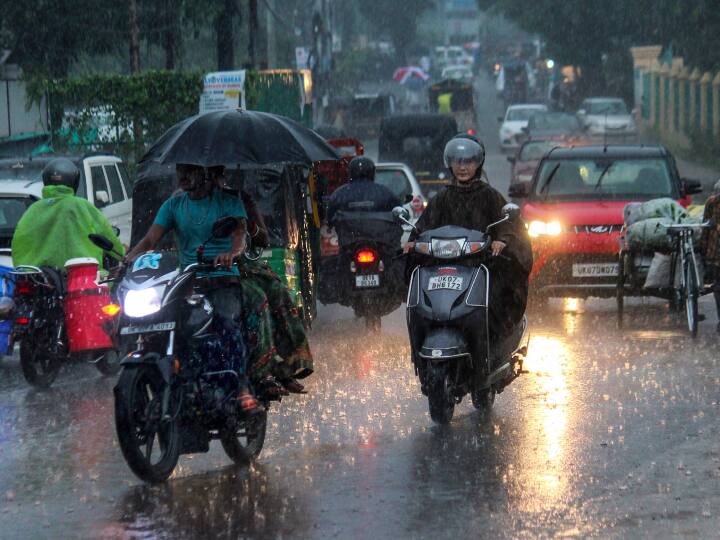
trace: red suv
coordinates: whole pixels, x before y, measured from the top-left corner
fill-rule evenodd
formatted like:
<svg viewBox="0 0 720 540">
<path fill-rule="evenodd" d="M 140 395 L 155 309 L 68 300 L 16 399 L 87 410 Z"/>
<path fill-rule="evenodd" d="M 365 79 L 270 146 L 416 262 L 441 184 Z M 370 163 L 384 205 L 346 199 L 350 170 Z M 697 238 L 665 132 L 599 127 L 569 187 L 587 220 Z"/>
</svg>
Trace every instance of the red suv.
<svg viewBox="0 0 720 540">
<path fill-rule="evenodd" d="M 669 196 L 687 207 L 691 195 L 701 191 L 701 182 L 679 178 L 674 158 L 664 146 L 620 145 L 616 146 L 590 146 L 553 149 L 542 158 L 528 190 L 522 183 L 510 187 L 509 196 L 523 199 L 522 210 L 533 244 L 534 264 L 531 276 L 531 289 L 540 296 L 564 296 L 581 297 L 614 295 L 618 270 L 619 237 L 624 227 L 623 211 L 626 203 Z"/>
</svg>

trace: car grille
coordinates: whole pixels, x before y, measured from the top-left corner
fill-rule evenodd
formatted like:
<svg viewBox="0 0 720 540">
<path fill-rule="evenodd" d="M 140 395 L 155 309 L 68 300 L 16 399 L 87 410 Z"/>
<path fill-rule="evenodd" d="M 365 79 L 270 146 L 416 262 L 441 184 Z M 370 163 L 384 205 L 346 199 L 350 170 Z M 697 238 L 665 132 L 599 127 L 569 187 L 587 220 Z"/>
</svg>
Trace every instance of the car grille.
<svg viewBox="0 0 720 540">
<path fill-rule="evenodd" d="M 567 226 L 567 232 L 573 232 L 576 234 L 605 234 L 610 235 L 614 233 L 619 233 L 623 231 L 625 225 L 600 225 L 594 224 L 592 225 L 573 225 Z"/>
</svg>

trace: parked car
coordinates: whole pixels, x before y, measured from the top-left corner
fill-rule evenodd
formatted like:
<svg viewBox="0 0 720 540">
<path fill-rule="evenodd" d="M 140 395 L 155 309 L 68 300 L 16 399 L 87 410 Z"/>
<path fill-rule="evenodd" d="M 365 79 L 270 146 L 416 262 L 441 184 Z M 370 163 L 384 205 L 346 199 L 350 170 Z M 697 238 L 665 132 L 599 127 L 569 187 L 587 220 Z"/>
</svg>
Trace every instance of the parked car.
<svg viewBox="0 0 720 540">
<path fill-rule="evenodd" d="M 439 46 L 435 48 L 433 56 L 433 63 L 436 69 L 441 69 L 448 66 L 463 65 L 472 67 L 474 62 L 473 56 L 471 55 L 460 46 Z"/>
<path fill-rule="evenodd" d="M 529 120 L 527 126 L 524 130 L 529 140 L 553 140 L 566 142 L 568 144 L 575 144 L 585 142 L 585 129 L 578 119 L 576 115 L 560 112 L 539 112 L 532 115 Z"/>
<path fill-rule="evenodd" d="M 443 68 L 441 75 L 441 80 L 452 80 L 469 83 L 472 83 L 473 79 L 473 74 L 471 68 L 466 65 L 454 65 Z"/>
<path fill-rule="evenodd" d="M 508 156 L 507 160 L 511 163 L 511 171 L 510 186 L 523 183 L 528 188 L 535 172 L 542 158 L 546 153 L 562 143 L 551 140 L 530 140 L 523 143 L 515 156 Z"/>
<path fill-rule="evenodd" d="M 83 156 L 67 156 L 77 165 L 81 172 L 81 179 L 77 195 L 86 198 L 103 212 L 112 225 L 120 228 L 120 239 L 127 245 L 130 241 L 131 218 L 132 212 L 132 188 L 125 165 L 119 157 L 109 154 L 90 154 Z M 49 155 L 34 158 L 0 159 L 0 213 L 2 213 L 0 227 L 0 256 L 10 257 L 10 245 L 15 227 L 25 209 L 31 204 L 42 197 L 42 171 L 47 162 L 59 156 Z M 10 263 L 7 259 L 3 263 Z"/>
<path fill-rule="evenodd" d="M 530 117 L 537 112 L 545 112 L 548 110 L 546 105 L 538 104 L 519 104 L 509 106 L 506 111 L 504 117 L 498 117 L 498 120 L 501 124 L 499 132 L 500 144 L 502 150 L 510 150 L 517 149 L 526 135 L 522 129 L 527 127 Z"/>
<path fill-rule="evenodd" d="M 624 227 L 624 208 L 627 203 L 665 197 L 673 198 L 685 206 L 690 204 L 690 196 L 701 191 L 700 182 L 680 178 L 674 158 L 664 146 L 624 145 L 554 148 L 543 157 L 529 189 L 521 183 L 510 187 L 509 196 L 523 199 L 522 210 L 533 245 L 534 263 L 530 278 L 532 291 L 539 296 L 610 297 L 615 295 L 618 272 L 619 237 Z"/>
<path fill-rule="evenodd" d="M 579 119 L 586 129 L 589 136 L 596 140 L 600 139 L 615 143 L 620 142 L 631 142 L 637 137 L 637 126 L 624 101 L 619 98 L 593 97 L 583 101 L 577 113 Z"/>
</svg>

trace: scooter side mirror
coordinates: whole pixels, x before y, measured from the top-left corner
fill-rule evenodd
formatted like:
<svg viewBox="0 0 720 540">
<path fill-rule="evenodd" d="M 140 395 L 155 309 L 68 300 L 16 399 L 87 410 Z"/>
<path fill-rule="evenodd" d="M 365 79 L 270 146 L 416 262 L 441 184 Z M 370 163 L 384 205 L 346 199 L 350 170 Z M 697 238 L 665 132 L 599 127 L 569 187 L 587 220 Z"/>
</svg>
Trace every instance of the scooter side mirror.
<svg viewBox="0 0 720 540">
<path fill-rule="evenodd" d="M 410 214 L 408 210 L 402 206 L 398 206 L 392 209 L 392 213 L 395 219 L 402 221 L 408 221 L 410 218 Z"/>
<path fill-rule="evenodd" d="M 509 220 L 513 221 L 518 219 L 520 215 L 520 207 L 516 204 L 512 203 L 508 203 L 502 207 L 502 214 L 508 218 Z"/>
</svg>

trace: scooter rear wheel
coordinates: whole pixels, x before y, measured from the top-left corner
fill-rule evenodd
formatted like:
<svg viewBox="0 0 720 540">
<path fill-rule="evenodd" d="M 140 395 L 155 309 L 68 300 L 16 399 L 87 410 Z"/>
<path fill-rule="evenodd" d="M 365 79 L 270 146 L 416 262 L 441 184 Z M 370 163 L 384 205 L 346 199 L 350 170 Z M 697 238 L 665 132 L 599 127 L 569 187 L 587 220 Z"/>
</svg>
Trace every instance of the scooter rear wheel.
<svg viewBox="0 0 720 540">
<path fill-rule="evenodd" d="M 492 387 L 479 390 L 474 390 L 471 395 L 473 406 L 479 411 L 486 413 L 490 411 L 494 404 L 496 392 Z"/>
<path fill-rule="evenodd" d="M 452 383 L 450 370 L 447 364 L 434 365 L 429 365 L 427 374 L 428 380 L 427 384 L 429 408 L 430 415 L 433 421 L 439 424 L 448 424 L 451 420 L 454 413 L 455 401 L 452 390 Z"/>
</svg>

